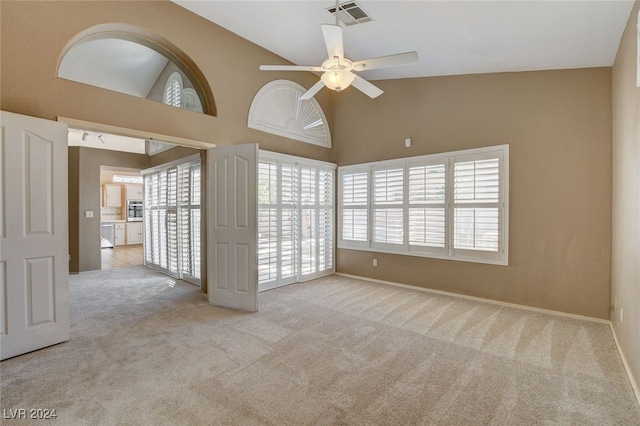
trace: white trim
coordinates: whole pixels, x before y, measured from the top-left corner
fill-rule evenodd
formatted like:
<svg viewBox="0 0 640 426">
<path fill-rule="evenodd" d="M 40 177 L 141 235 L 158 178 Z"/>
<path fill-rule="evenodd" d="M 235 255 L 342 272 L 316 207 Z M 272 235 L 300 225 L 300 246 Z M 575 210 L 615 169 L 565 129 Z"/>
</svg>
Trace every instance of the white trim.
<svg viewBox="0 0 640 426">
<path fill-rule="evenodd" d="M 614 339 L 617 350 L 620 356 L 629 380 L 632 388 L 637 400 L 640 406 L 640 388 L 633 374 L 618 340 L 613 323 L 609 321 L 610 328 Z"/>
<path fill-rule="evenodd" d="M 58 116 L 57 121 L 65 123 L 72 128 L 124 136 L 148 140 L 153 140 L 171 143 L 178 145 L 199 149 L 216 148 L 216 144 L 200 141 L 155 133 L 137 129 L 127 128 L 100 123 L 91 122 L 62 116 Z"/>
<path fill-rule="evenodd" d="M 463 150 L 358 164 L 339 167 L 337 184 L 338 192 L 338 235 L 337 248 L 403 255 L 504 266 L 508 266 L 509 238 L 509 144 Z M 409 196 L 410 189 L 407 183 L 408 174 L 411 167 L 436 164 L 445 164 L 446 170 L 445 188 L 446 194 L 443 206 L 446 215 L 445 226 L 445 247 L 441 250 L 431 248 L 414 250 L 409 242 L 408 219 L 409 210 L 412 206 Z M 375 209 L 386 207 L 387 203 L 377 203 L 374 198 L 375 188 L 375 172 L 390 169 L 403 169 L 403 204 L 389 204 L 387 208 L 403 208 L 403 243 L 395 244 L 376 242 L 374 233 Z M 499 164 L 499 191 L 498 198 L 490 202 L 456 203 L 453 194 L 455 165 L 460 162 L 484 160 L 497 157 Z M 454 214 L 458 208 L 482 208 L 490 207 L 498 210 L 498 248 L 489 250 L 455 248 L 454 239 Z M 345 173 L 355 173 L 360 171 L 368 173 L 368 202 L 367 217 L 368 233 L 366 242 L 343 239 L 344 210 L 351 209 L 343 206 L 342 196 Z"/>
<path fill-rule="evenodd" d="M 336 275 L 359 280 L 368 281 L 412 290 L 416 290 L 441 295 L 459 298 L 480 302 L 498 305 L 518 309 L 536 312 L 546 314 L 599 323 L 604 324 L 610 324 L 609 320 L 551 310 L 524 305 L 517 304 L 490 299 L 438 290 L 387 281 L 354 275 L 336 272 Z"/>
<path fill-rule="evenodd" d="M 349 241 L 348 246 L 340 245 L 337 248 L 341 250 L 350 250 L 371 252 L 407 256 L 419 257 L 453 261 L 457 261 L 502 266 L 508 266 L 504 260 L 474 257 L 465 257 L 459 254 L 459 252 L 462 250 L 458 249 L 458 254 L 454 257 L 449 255 L 423 251 L 424 252 L 414 251 L 416 250 L 405 252 L 391 249 L 387 249 L 377 246 L 373 247 L 365 246 L 356 246 L 355 243 L 367 244 L 367 242 L 355 242 Z"/>
<path fill-rule="evenodd" d="M 337 169 L 337 164 L 329 162 L 301 157 L 285 154 L 259 149 L 259 154 L 260 158 L 276 160 L 292 163 L 297 165 L 301 164 L 318 167 Z"/>
<path fill-rule="evenodd" d="M 387 160 L 375 161 L 364 163 L 345 164 L 340 166 L 342 168 L 358 167 L 383 166 L 392 166 L 402 161 L 410 161 L 412 166 L 416 163 L 434 163 L 440 161 L 444 161 L 449 157 L 456 156 L 454 157 L 469 155 L 473 155 L 502 150 L 506 150 L 508 154 L 509 144 L 503 144 L 501 145 L 497 145 L 485 147 L 468 149 L 464 150 L 446 152 L 407 157 L 403 157 Z"/>
<path fill-rule="evenodd" d="M 274 279 L 259 283 L 259 292 L 265 291 L 275 288 L 334 274 L 336 265 L 335 232 L 335 196 L 336 164 L 294 156 L 267 151 L 259 150 L 258 161 L 258 170 L 263 162 L 276 166 L 277 192 L 276 203 L 261 203 L 258 199 L 257 208 L 258 216 L 261 208 L 277 209 L 278 234 L 281 235 L 282 218 L 281 213 L 285 207 L 288 211 L 291 207 L 297 211 L 298 220 L 302 219 L 302 210 L 309 209 L 316 211 L 315 229 L 316 239 L 315 254 L 316 264 L 313 272 L 302 274 L 302 226 L 297 226 L 297 232 L 293 241 L 297 248 L 295 275 L 291 277 L 281 278 L 281 236 L 277 241 L 277 275 Z M 320 210 L 330 209 L 332 218 L 331 225 L 331 268 L 320 270 L 320 246 L 318 242 L 320 221 Z M 282 165 L 290 166 L 295 172 L 297 178 L 292 189 L 297 191 L 296 203 L 283 203 L 282 196 Z M 313 177 L 315 182 L 314 193 L 314 198 L 306 204 L 302 203 L 302 168 L 307 168 L 313 171 Z M 331 176 L 332 190 L 327 192 L 331 198 L 331 202 L 327 204 L 321 203 L 319 187 L 321 170 Z M 258 186 L 260 186 L 260 169 L 258 175 Z M 258 251 L 261 246 L 258 242 Z"/>
</svg>

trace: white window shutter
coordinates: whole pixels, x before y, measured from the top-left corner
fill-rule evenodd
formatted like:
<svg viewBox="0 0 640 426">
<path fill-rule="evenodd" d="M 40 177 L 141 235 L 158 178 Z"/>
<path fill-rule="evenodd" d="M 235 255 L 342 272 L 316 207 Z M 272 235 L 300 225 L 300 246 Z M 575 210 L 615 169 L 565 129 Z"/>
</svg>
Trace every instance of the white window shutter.
<svg viewBox="0 0 640 426">
<path fill-rule="evenodd" d="M 283 285 L 305 280 L 332 273 L 334 268 L 333 256 L 334 232 L 334 168 L 324 167 L 311 161 L 279 154 L 261 152 L 259 164 L 258 184 L 259 190 L 258 204 L 259 250 L 259 282 L 261 291 Z"/>
<path fill-rule="evenodd" d="M 349 166 L 340 167 L 339 210 L 340 227 L 338 247 L 448 259 L 504 265 L 508 265 L 508 219 L 509 145 L 490 147 Z"/>
</svg>

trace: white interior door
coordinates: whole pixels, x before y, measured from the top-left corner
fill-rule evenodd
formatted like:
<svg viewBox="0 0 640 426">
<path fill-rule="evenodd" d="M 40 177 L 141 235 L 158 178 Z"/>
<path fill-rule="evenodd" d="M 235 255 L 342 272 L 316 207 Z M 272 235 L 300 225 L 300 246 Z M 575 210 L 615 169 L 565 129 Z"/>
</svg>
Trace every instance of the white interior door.
<svg viewBox="0 0 640 426">
<path fill-rule="evenodd" d="M 258 311 L 257 231 L 257 172 L 258 144 L 247 144 L 213 148 L 208 151 L 207 195 L 208 211 L 212 220 L 208 220 L 208 294 L 210 304 L 250 311 Z"/>
<path fill-rule="evenodd" d="M 61 123 L 0 111 L 0 358 L 5 359 L 68 340 L 70 335 L 68 272 L 67 155 L 67 125 Z"/>
</svg>

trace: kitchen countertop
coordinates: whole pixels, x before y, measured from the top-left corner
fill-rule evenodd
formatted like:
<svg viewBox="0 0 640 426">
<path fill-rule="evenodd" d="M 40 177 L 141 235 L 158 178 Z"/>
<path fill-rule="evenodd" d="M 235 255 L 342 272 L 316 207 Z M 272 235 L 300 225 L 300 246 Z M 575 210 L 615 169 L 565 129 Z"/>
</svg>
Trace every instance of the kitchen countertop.
<svg viewBox="0 0 640 426">
<path fill-rule="evenodd" d="M 102 218 L 101 223 L 125 223 L 126 221 L 126 220 L 108 219 L 103 219 Z"/>
</svg>

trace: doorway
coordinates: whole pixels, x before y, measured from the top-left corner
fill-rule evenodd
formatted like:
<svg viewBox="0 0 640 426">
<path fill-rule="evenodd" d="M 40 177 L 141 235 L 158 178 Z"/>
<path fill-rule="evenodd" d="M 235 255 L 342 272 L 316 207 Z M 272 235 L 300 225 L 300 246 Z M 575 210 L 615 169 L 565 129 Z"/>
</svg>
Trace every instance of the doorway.
<svg viewBox="0 0 640 426">
<path fill-rule="evenodd" d="M 76 151 L 75 167 L 70 167 L 69 180 L 70 193 L 77 192 L 77 205 L 70 205 L 70 211 L 79 211 L 78 226 L 80 243 L 85 245 L 91 250 L 79 250 L 78 255 L 83 257 L 89 266 L 78 271 L 145 265 L 157 269 L 153 256 L 158 242 L 153 232 L 160 225 L 158 221 L 151 221 L 151 210 L 146 208 L 145 198 L 152 207 L 151 194 L 164 194 L 172 197 L 175 191 L 168 193 L 166 189 L 171 182 L 161 179 L 155 182 L 146 182 L 148 190 L 146 195 L 142 170 L 161 167 L 196 156 L 198 165 L 187 169 L 183 167 L 173 168 L 179 173 L 170 175 L 180 179 L 172 182 L 183 185 L 192 178 L 191 188 L 198 186 L 197 197 L 191 194 L 186 198 L 181 192 L 179 209 L 170 210 L 182 214 L 180 224 L 185 225 L 185 212 L 190 219 L 186 226 L 190 233 L 188 240 L 175 240 L 175 232 L 169 232 L 169 239 L 164 241 L 164 251 L 179 252 L 182 260 L 187 246 L 191 256 L 189 262 L 181 261 L 182 266 L 187 263 L 194 266 L 191 270 L 178 276 L 162 269 L 166 274 L 201 286 L 200 277 L 205 267 L 202 261 L 202 216 L 197 208 L 204 196 L 199 188 L 200 178 L 200 160 L 203 150 L 179 145 L 123 136 L 99 131 L 95 124 L 80 130 L 73 129 L 69 131 L 70 158 L 74 157 L 72 149 Z M 126 150 L 116 144 L 120 137 L 126 141 Z M 148 244 L 150 256 L 145 257 L 145 250 Z M 95 241 L 89 248 L 87 240 Z M 181 226 L 179 230 L 184 232 L 185 226 Z M 188 206 L 183 204 L 188 199 Z"/>
<path fill-rule="evenodd" d="M 143 198 L 143 181 L 141 171 L 137 169 L 101 166 L 100 175 L 101 206 L 100 213 L 100 228 L 101 270 L 123 267 L 143 265 L 143 223 L 144 219 Z"/>
</svg>

